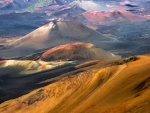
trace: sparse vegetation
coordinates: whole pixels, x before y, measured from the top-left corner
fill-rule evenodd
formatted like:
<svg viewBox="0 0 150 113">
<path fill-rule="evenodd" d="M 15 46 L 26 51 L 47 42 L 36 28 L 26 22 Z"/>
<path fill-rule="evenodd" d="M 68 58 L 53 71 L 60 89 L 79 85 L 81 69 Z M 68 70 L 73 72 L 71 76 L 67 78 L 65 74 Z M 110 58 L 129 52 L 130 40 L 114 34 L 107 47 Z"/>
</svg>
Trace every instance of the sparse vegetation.
<svg viewBox="0 0 150 113">
<path fill-rule="evenodd" d="M 38 91 L 34 94 L 33 94 L 26 99 L 21 102 L 28 105 L 30 105 L 36 102 L 37 101 L 41 100 L 45 97 L 44 93 L 44 89 L 41 89 Z"/>
<path fill-rule="evenodd" d="M 134 61 L 135 61 L 139 58 L 135 56 L 133 56 L 119 61 L 114 63 L 116 64 L 114 65 L 120 65 Z"/>
<path fill-rule="evenodd" d="M 118 112 L 119 113 L 125 112 L 131 110 L 135 113 L 139 111 L 139 109 L 134 109 L 137 105 L 141 105 L 140 113 L 148 113 L 149 108 L 150 102 L 149 104 L 150 94 L 149 90 L 150 82 L 150 72 L 149 74 L 150 57 L 147 55 L 139 56 L 133 56 L 119 61 L 118 65 L 108 66 L 107 62 L 113 64 L 113 61 L 105 61 L 107 66 L 107 67 L 100 68 L 100 65 L 94 64 L 89 68 L 77 67 L 82 68 L 82 72 L 76 70 L 77 73 L 67 73 L 63 78 L 58 81 L 34 91 L 33 91 L 28 94 L 23 96 L 16 99 L 10 100 L 0 104 L 0 112 L 12 112 L 12 108 L 14 112 L 27 112 L 24 110 L 28 109 L 28 112 L 33 113 L 38 113 L 42 111 L 44 113 L 59 113 L 60 111 L 63 113 L 81 113 L 79 112 L 88 113 L 93 113 L 99 111 L 102 113 L 104 112 L 109 113 L 110 109 L 114 113 Z M 128 65 L 119 65 L 127 62 Z M 147 103 L 147 108 L 145 108 L 145 104 L 142 103 Z M 137 61 L 133 63 L 128 63 L 133 61 Z M 98 62 L 101 64 L 102 66 L 102 62 Z M 9 105 L 4 108 L 5 105 Z M 126 107 L 127 104 L 130 107 Z M 48 75 L 51 76 L 50 72 Z"/>
</svg>

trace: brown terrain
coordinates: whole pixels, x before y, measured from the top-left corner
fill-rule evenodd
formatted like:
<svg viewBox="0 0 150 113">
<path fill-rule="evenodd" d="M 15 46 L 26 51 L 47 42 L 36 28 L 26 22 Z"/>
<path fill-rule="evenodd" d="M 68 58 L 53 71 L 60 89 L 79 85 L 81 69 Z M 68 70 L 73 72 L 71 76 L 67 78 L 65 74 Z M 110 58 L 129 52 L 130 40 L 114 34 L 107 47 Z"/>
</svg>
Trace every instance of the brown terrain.
<svg viewBox="0 0 150 113">
<path fill-rule="evenodd" d="M 150 76 L 149 72 L 150 66 L 150 55 L 149 54 L 145 55 L 133 56 L 123 59 L 119 60 L 95 60 L 82 63 L 74 65 L 69 70 L 71 71 L 64 72 L 67 70 L 60 68 L 51 71 L 47 71 L 44 73 L 40 73 L 29 78 L 24 78 L 12 79 L 17 81 L 16 84 L 19 83 L 19 86 L 15 86 L 16 92 L 20 85 L 25 86 L 21 91 L 27 90 L 26 84 L 30 85 L 32 83 L 33 88 L 34 84 L 41 85 L 41 88 L 34 89 L 30 87 L 31 92 L 27 91 L 25 95 L 20 94 L 17 98 L 3 102 L 0 106 L 0 112 L 3 113 L 60 113 L 58 112 L 65 113 L 116 113 L 149 113 L 150 109 L 149 107 L 150 103 Z M 14 88 L 9 84 L 10 89 Z M 41 79 L 37 80 L 41 75 Z M 61 74 L 57 73 L 61 71 Z M 42 85 L 48 83 L 44 86 Z M 37 78 L 34 80 L 32 79 Z"/>
<path fill-rule="evenodd" d="M 93 44 L 89 43 L 77 42 L 75 43 L 74 43 L 58 46 L 46 51 L 46 52 L 33 55 L 21 58 L 19 59 L 21 60 L 1 60 L 0 63 L 0 77 L 3 76 L 19 77 L 26 76 L 32 74 L 38 73 L 43 71 L 52 69 L 66 64 L 73 64 L 73 61 L 84 61 L 100 59 L 102 60 L 111 59 L 120 59 L 121 57 L 105 51 L 101 49 L 96 47 Z M 46 61 L 48 62 L 45 62 Z M 50 61 L 52 62 L 49 62 Z"/>
<path fill-rule="evenodd" d="M 122 22 L 132 22 L 141 21 L 145 21 L 148 19 L 143 16 L 137 15 L 123 9 L 118 9 L 116 10 L 115 10 L 107 12 L 103 12 L 91 10 L 85 12 L 80 15 L 73 17 L 74 20 L 78 21 L 85 20 L 83 21 L 87 20 L 87 22 L 89 22 L 95 24 L 104 25 L 102 24 L 107 25 L 114 24 Z"/>
<path fill-rule="evenodd" d="M 8 48 L 0 51 L 0 56 L 3 58 L 12 58 L 24 56 L 29 55 L 35 53 L 40 50 L 49 48 L 64 44 L 80 41 L 92 42 L 103 41 L 110 41 L 114 39 L 112 39 L 103 35 L 102 34 L 95 31 L 78 22 L 72 21 L 56 21 L 52 22 L 51 22 L 43 26 L 24 36 L 14 41 L 7 44 L 4 48 Z"/>
<path fill-rule="evenodd" d="M 103 60 L 106 59 L 120 59 L 121 57 L 122 56 L 112 54 L 112 53 L 105 51 L 97 47 L 90 43 L 78 42 L 74 42 L 76 43 L 71 43 L 63 45 L 57 46 L 53 48 L 31 55 L 29 55 L 24 57 L 18 58 L 21 60 L 34 60 L 51 61 L 85 61 L 99 59 Z"/>
<path fill-rule="evenodd" d="M 105 51 L 101 49 L 96 47 L 93 44 L 89 43 L 77 42 L 75 43 L 74 43 L 58 46 L 51 49 L 45 52 L 41 55 L 40 59 L 44 61 L 48 61 L 63 60 L 73 60 L 84 61 L 98 59 L 119 59 L 120 57 L 111 53 Z"/>
<path fill-rule="evenodd" d="M 96 4 L 96 3 L 84 0 L 75 1 L 71 2 L 70 0 L 53 0 L 50 6 L 48 3 L 46 7 L 37 7 L 45 4 L 46 1 L 27 0 L 23 2 L 34 2 L 29 9 L 32 7 L 38 15 L 40 10 L 41 19 L 39 16 L 35 16 L 36 20 L 38 17 L 38 23 L 42 23 L 44 17 L 42 12 L 47 15 L 46 19 L 52 19 L 50 22 L 38 28 L 26 35 L 18 35 L 18 37 L 13 36 L 12 38 L 5 38 L 0 37 L 0 113 L 150 113 L 150 53 L 148 54 L 137 55 L 136 52 L 138 53 L 148 51 L 149 35 L 145 30 L 149 26 L 139 28 L 141 32 L 136 42 L 131 39 L 136 37 L 133 33 L 129 41 L 125 38 L 130 38 L 128 34 L 129 30 L 137 27 L 130 27 L 129 24 L 139 24 L 135 22 L 147 24 L 149 15 L 145 14 L 140 16 L 123 9 L 119 9 L 111 11 L 102 11 L 98 10 L 102 4 Z M 1 4 L 0 9 L 7 10 L 21 9 L 25 3 L 23 4 L 17 0 L 0 0 Z M 117 2 L 123 7 L 128 6 L 138 8 L 140 6 L 132 5 L 128 0 L 123 2 Z M 26 20 L 30 21 L 26 16 L 22 16 L 23 22 L 27 22 Z M 10 16 L 12 19 L 10 22 L 18 19 L 18 17 Z M 10 24 L 11 28 L 19 32 L 16 27 Z M 111 2 L 107 6 L 113 7 L 116 5 Z M 0 31 L 6 30 L 8 22 L 7 24 Z M 117 36 L 113 35 L 116 31 L 120 32 Z M 114 33 L 110 34 L 108 28 Z M 121 33 L 122 27 L 126 34 L 122 31 Z M 138 32 L 134 32 L 137 36 L 138 36 Z M 5 23 L 5 18 L 2 22 L 1 23 Z M 24 24 L 22 26 L 28 29 Z M 18 24 L 19 30 L 20 28 L 20 24 Z M 33 18 L 33 23 L 36 24 Z M 123 56 L 124 54 L 130 57 Z M 126 30 L 129 26 L 128 32 Z M 40 5 L 37 4 L 39 1 Z M 19 11 L 16 10 L 15 13 Z M 120 35 L 124 37 L 119 37 Z"/>
<path fill-rule="evenodd" d="M 20 90 L 21 87 L 29 83 L 32 86 L 31 89 L 27 85 L 27 91 L 29 91 L 34 88 L 31 83 L 36 82 L 40 80 L 37 76 L 43 76 L 45 80 L 44 73 L 48 73 L 46 72 L 53 74 L 47 78 L 51 78 L 53 76 L 58 76 L 57 72 L 58 73 L 61 74 L 65 72 L 71 70 L 69 69 L 74 70 L 73 66 L 82 63 L 78 61 L 83 61 L 99 59 L 103 60 L 106 59 L 120 59 L 120 56 L 115 55 L 111 53 L 105 51 L 101 49 L 94 46 L 93 44 L 80 42 L 75 42 L 77 43 L 74 43 L 58 46 L 44 52 L 37 53 L 30 56 L 23 57 L 15 60 L 2 60 L 1 58 L 0 65 L 0 82 L 2 86 L 1 88 L 0 88 L 2 92 L 0 101 L 1 101 L 15 97 L 15 94 L 23 94 L 24 91 Z M 14 85 L 14 83 L 18 83 L 18 81 L 24 81 L 22 85 L 18 86 Z M 14 88 L 19 90 L 21 91 L 17 91 L 13 92 Z M 31 75 L 37 75 L 32 77 L 34 77 L 34 79 L 30 78 Z M 49 62 L 44 62 L 46 61 L 51 61 Z M 63 70 L 64 72 L 60 71 Z M 11 92 L 8 94 L 6 93 Z M 7 94 L 7 96 L 4 95 Z"/>
</svg>

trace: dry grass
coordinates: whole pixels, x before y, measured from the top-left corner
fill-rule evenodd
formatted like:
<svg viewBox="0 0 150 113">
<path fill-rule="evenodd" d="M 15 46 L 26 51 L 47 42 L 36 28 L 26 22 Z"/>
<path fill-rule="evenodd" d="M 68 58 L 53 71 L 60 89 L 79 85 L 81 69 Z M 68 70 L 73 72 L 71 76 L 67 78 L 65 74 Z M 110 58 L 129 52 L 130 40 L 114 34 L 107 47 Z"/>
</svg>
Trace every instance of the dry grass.
<svg viewBox="0 0 150 113">
<path fill-rule="evenodd" d="M 134 61 L 108 67 L 104 67 L 100 69 L 92 67 L 85 71 L 78 73 L 75 75 L 66 77 L 59 81 L 49 85 L 40 89 L 35 90 L 28 94 L 13 100 L 10 100 L 0 104 L 0 112 L 3 113 L 136 113 L 140 112 L 145 113 L 149 113 L 150 107 L 149 109 L 150 101 L 150 79 L 149 81 L 150 75 L 149 71 L 150 69 L 150 55 L 144 55 L 139 57 Z M 82 66 L 83 68 L 85 64 Z M 78 68 L 81 66 L 77 66 Z"/>
</svg>

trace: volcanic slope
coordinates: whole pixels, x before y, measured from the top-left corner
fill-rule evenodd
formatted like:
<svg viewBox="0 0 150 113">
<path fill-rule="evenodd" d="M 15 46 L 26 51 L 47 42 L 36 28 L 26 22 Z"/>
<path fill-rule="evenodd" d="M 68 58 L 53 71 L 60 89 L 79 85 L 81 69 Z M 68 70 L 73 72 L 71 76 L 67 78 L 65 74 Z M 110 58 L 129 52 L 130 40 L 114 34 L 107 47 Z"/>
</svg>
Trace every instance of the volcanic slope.
<svg viewBox="0 0 150 113">
<path fill-rule="evenodd" d="M 29 75 L 38 73 L 44 71 L 56 68 L 60 66 L 62 66 L 68 64 L 73 64 L 73 61 L 56 62 L 46 62 L 42 61 L 38 60 L 40 61 L 24 60 L 4 60 L 0 61 L 0 77 L 4 77 L 2 76 L 7 77 L 5 76 L 10 77 L 20 77 Z"/>
<path fill-rule="evenodd" d="M 69 6 L 71 7 L 67 7 L 63 8 L 65 7 L 59 9 L 59 10 L 56 11 L 52 13 L 52 16 L 54 16 L 58 18 L 60 18 L 60 17 L 65 20 L 69 19 L 73 16 L 79 15 L 80 14 L 86 11 L 86 10 L 83 9 L 77 6 Z"/>
<path fill-rule="evenodd" d="M 9 0 L 8 1 L 4 1 L 3 7 L 0 8 L 2 10 L 12 10 L 21 8 L 21 4 L 17 1 Z M 6 3 L 5 4 L 5 2 L 6 2 Z"/>
<path fill-rule="evenodd" d="M 40 59 L 44 61 L 48 61 L 61 60 L 73 60 L 84 61 L 98 59 L 119 59 L 120 57 L 111 53 L 105 51 L 101 49 L 96 47 L 92 44 L 91 43 L 87 43 L 77 42 L 78 43 L 74 43 L 63 45 L 56 47 L 53 48 L 47 51 L 42 54 Z"/>
<path fill-rule="evenodd" d="M 110 12 L 95 11 L 93 10 L 87 11 L 77 16 L 73 17 L 73 19 L 77 21 L 81 21 L 84 20 L 83 22 L 89 23 L 89 22 L 94 24 L 98 24 L 107 25 L 114 24 L 122 22 L 127 22 L 127 23 L 131 22 L 144 21 L 148 20 L 146 18 L 139 15 L 137 15 L 123 9 L 115 9 L 117 10 L 109 11 Z"/>
<path fill-rule="evenodd" d="M 25 10 L 25 11 L 29 11 L 33 12 L 34 11 L 38 8 L 43 8 L 47 6 L 55 5 L 59 5 L 60 6 L 65 4 L 71 1 L 69 0 L 35 0 L 35 2 L 34 3 L 29 5 Z"/>
<path fill-rule="evenodd" d="M 77 6 L 85 10 L 94 10 L 101 11 L 102 7 L 98 4 L 92 1 L 74 1 L 70 3 L 69 2 L 68 6 Z"/>
<path fill-rule="evenodd" d="M 79 72 L 73 73 L 68 73 L 68 76 L 62 79 L 47 86 L 33 91 L 25 95 L 15 99 L 7 101 L 1 104 L 0 105 L 0 112 L 3 113 L 22 113 L 20 112 L 27 113 L 59 113 L 60 111 L 64 113 L 98 113 L 96 112 L 103 113 L 135 113 L 140 112 L 145 113 L 149 113 L 150 107 L 149 109 L 150 101 L 150 75 L 149 71 L 150 67 L 150 54 L 144 55 L 131 57 L 124 59 L 112 62 L 111 63 L 107 61 L 103 62 L 102 60 L 98 67 L 98 61 L 92 61 L 88 62 L 75 66 L 76 69 L 86 69 Z"/>
<path fill-rule="evenodd" d="M 49 48 L 63 44 L 80 41 L 87 42 L 97 43 L 99 40 L 99 42 L 104 41 L 112 41 L 113 39 L 105 36 L 87 27 L 80 23 L 73 21 L 56 21 L 52 22 L 51 22 L 39 28 L 23 37 L 13 42 L 8 44 L 6 47 L 8 49 L 4 49 L 0 51 L 0 57 L 9 58 L 17 57 L 21 56 L 25 56 L 35 52 L 36 51 L 41 49 L 45 49 Z"/>
<path fill-rule="evenodd" d="M 122 56 L 112 54 L 112 53 L 105 51 L 97 47 L 90 43 L 76 42 L 77 43 L 73 43 L 57 46 L 51 49 L 44 51 L 46 52 L 41 52 L 31 55 L 19 58 L 21 60 L 34 60 L 51 61 L 85 61 L 99 59 L 103 59 L 101 60 L 108 59 L 120 59 L 121 57 Z"/>
<path fill-rule="evenodd" d="M 2 8 L 11 3 L 13 1 L 9 0 L 1 0 L 0 3 L 0 8 Z"/>
<path fill-rule="evenodd" d="M 32 6 L 35 2 L 35 0 L 0 0 L 0 9 L 3 10 L 12 10 L 10 11 L 23 9 L 30 6 Z"/>
</svg>

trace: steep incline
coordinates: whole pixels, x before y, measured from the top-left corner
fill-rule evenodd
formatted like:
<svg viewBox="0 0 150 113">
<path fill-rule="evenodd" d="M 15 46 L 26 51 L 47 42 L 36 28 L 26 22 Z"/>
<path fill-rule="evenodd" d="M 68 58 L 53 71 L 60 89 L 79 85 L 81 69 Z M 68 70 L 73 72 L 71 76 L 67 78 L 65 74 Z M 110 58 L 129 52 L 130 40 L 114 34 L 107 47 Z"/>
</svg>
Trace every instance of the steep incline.
<svg viewBox="0 0 150 113">
<path fill-rule="evenodd" d="M 149 98 L 150 100 L 150 75 L 149 71 L 150 67 L 150 55 L 144 55 L 142 56 L 132 57 L 118 61 L 115 61 L 113 66 L 100 68 L 94 68 L 94 64 L 84 71 L 76 73 L 70 73 L 68 77 L 66 77 L 59 81 L 45 87 L 36 90 L 28 94 L 23 96 L 16 99 L 5 102 L 0 105 L 0 112 L 4 113 L 8 112 L 15 113 L 22 113 L 20 112 L 29 113 L 57 113 L 61 112 L 66 113 L 98 113 L 96 112 L 103 113 L 125 113 L 123 112 L 134 113 L 141 112 L 148 113 L 150 109 L 149 107 L 150 103 Z M 78 68 L 82 68 L 88 65 L 88 63 L 86 63 L 75 67 Z"/>
<path fill-rule="evenodd" d="M 63 44 L 80 41 L 91 42 L 105 41 L 109 41 L 114 40 L 103 35 L 87 27 L 80 23 L 73 21 L 62 21 L 54 22 L 56 21 L 52 22 L 51 22 L 39 28 L 23 37 L 7 45 L 6 48 L 11 48 L 9 49 L 5 49 L 0 51 L 0 57 L 9 58 L 17 57 L 21 56 L 25 56 L 35 52 L 36 50 L 45 49 Z"/>
<path fill-rule="evenodd" d="M 105 51 L 101 49 L 96 47 L 92 44 L 91 43 L 87 43 L 77 42 L 78 43 L 74 43 L 63 45 L 56 47 L 53 48 L 47 51 L 42 54 L 40 59 L 44 61 L 48 61 L 61 60 L 74 60 L 83 61 L 99 59 L 119 59 L 120 57 L 120 56 L 115 55 L 111 53 Z"/>
</svg>

